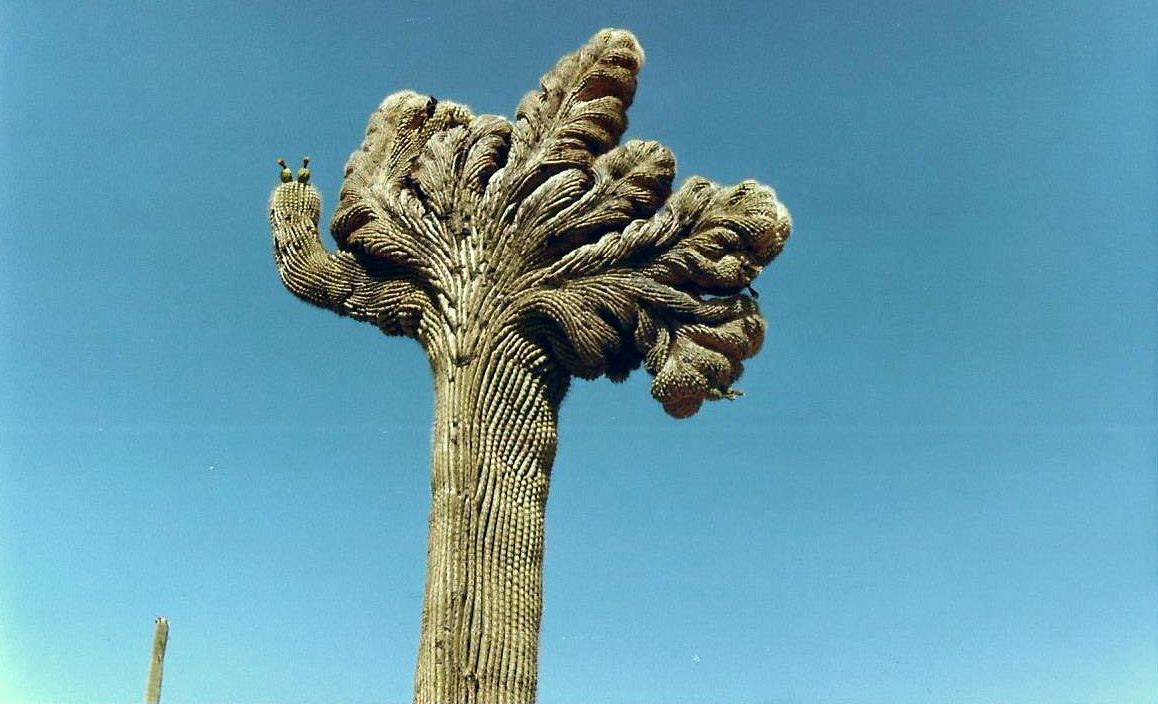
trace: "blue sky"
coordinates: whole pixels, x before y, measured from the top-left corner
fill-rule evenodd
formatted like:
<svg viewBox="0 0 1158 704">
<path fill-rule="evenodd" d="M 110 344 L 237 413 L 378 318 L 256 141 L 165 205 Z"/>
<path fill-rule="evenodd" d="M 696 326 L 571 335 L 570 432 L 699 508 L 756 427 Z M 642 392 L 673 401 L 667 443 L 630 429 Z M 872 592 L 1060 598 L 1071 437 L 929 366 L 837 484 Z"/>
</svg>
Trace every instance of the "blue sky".
<svg viewBox="0 0 1158 704">
<path fill-rule="evenodd" d="M 315 183 L 335 203 L 343 165 L 382 96 L 407 87 L 506 116 L 546 69 L 604 25 L 634 30 L 648 54 L 627 136 L 663 141 L 679 159 L 678 181 L 697 173 L 725 183 L 751 177 L 774 185 L 795 216 L 794 239 L 757 284 L 771 332 L 739 384 L 747 395 L 675 422 L 648 396 L 648 378 L 575 383 L 564 405 L 549 511 L 540 693 L 542 703 L 961 704 L 1151 704 L 1158 699 L 1158 396 L 1157 4 L 1084 2 L 964 3 L 622 3 L 415 3 L 0 3 L 0 538 L 0 701 L 13 704 L 138 701 L 144 688 L 154 614 L 172 621 L 163 702 L 409 702 L 415 661 L 424 563 L 432 386 L 420 347 L 302 304 L 280 287 L 270 252 L 266 205 L 279 157 L 313 156 Z"/>
</svg>

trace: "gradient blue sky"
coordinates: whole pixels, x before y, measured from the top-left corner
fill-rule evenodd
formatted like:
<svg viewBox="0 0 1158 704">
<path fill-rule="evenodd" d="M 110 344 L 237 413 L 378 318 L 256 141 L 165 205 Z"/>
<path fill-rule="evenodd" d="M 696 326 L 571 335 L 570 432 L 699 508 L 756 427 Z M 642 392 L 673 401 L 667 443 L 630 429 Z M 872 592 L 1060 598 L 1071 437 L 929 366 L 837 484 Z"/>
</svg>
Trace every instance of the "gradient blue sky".
<svg viewBox="0 0 1158 704">
<path fill-rule="evenodd" d="M 773 183 L 795 217 L 794 239 L 758 284 L 771 333 L 739 384 L 748 395 L 678 422 L 663 415 L 640 371 L 625 384 L 578 382 L 564 404 L 549 516 L 540 694 L 543 704 L 725 702 L 759 704 L 1152 704 L 1158 700 L 1158 402 L 1155 395 L 1158 342 L 1158 6 L 1154 2 L 498 3 L 463 10 L 461 3 L 0 3 L 0 553 L 0 701 L 10 704 L 135 702 L 142 697 L 155 613 L 172 620 L 163 702 L 188 703 L 409 702 L 423 583 L 432 389 L 419 346 L 306 306 L 281 289 L 271 257 L 265 207 L 279 156 L 313 155 L 315 179 L 332 205 L 345 161 L 382 96 L 409 87 L 507 116 L 547 67 L 605 25 L 635 30 L 648 54 L 628 135 L 663 141 L 679 158 L 680 175 Z"/>
</svg>

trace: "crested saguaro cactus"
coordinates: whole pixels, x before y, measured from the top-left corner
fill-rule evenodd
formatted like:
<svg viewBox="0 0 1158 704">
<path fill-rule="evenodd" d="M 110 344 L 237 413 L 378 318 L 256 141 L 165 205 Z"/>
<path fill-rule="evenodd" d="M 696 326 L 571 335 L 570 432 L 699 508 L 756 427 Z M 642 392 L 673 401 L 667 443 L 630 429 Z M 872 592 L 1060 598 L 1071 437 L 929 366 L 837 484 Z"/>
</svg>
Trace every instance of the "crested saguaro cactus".
<svg viewBox="0 0 1158 704">
<path fill-rule="evenodd" d="M 671 194 L 676 160 L 657 142 L 631 140 L 618 147 L 644 55 L 633 34 L 622 30 L 602 30 L 577 52 L 563 57 L 520 102 L 515 123 L 490 115 L 474 115 L 462 105 L 411 92 L 391 94 L 372 114 L 362 146 L 351 155 L 331 227 L 338 251 L 327 251 L 319 237 L 321 202 L 305 164 L 296 179 L 286 166 L 270 203 L 275 259 L 286 288 L 309 303 L 420 341 L 432 366 L 436 398 L 428 562 L 414 700 L 420 703 L 531 702 L 535 699 L 541 609 L 545 506 L 556 447 L 558 410 L 572 377 L 622 380 L 642 364 L 653 377 L 652 394 L 674 418 L 690 417 L 707 400 L 736 397 L 732 384 L 761 345 L 766 327 L 749 284 L 781 250 L 791 229 L 790 216 L 772 189 L 749 180 L 729 188 L 695 177 Z"/>
</svg>

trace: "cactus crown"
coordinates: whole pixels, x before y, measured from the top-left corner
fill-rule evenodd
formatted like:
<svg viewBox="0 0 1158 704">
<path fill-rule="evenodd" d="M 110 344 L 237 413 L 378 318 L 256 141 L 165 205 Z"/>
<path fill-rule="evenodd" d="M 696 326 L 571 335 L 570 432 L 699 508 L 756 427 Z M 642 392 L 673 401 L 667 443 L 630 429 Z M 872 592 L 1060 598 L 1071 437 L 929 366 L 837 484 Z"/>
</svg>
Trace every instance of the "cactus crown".
<svg viewBox="0 0 1158 704">
<path fill-rule="evenodd" d="M 330 229 L 339 249 L 323 294 L 309 293 L 324 284 L 305 280 L 296 292 L 315 303 L 376 324 L 386 333 L 409 335 L 421 340 L 434 363 L 467 363 L 494 337 L 513 330 L 543 345 L 567 374 L 621 380 L 642 364 L 654 378 L 651 391 L 671 416 L 689 417 L 707 400 L 735 397 L 743 360 L 758 352 L 766 329 L 750 283 L 782 249 L 791 229 L 791 216 L 771 188 L 749 180 L 728 188 L 694 176 L 672 195 L 676 159 L 657 142 L 631 140 L 619 146 L 645 55 L 631 32 L 601 30 L 582 49 L 561 59 L 520 102 L 515 122 L 493 115 L 474 115 L 465 106 L 408 91 L 388 96 L 370 118 L 363 143 L 350 157 Z M 275 226 L 321 210 L 315 187 L 309 184 L 308 157 L 293 183 L 285 166 L 270 205 Z"/>
</svg>

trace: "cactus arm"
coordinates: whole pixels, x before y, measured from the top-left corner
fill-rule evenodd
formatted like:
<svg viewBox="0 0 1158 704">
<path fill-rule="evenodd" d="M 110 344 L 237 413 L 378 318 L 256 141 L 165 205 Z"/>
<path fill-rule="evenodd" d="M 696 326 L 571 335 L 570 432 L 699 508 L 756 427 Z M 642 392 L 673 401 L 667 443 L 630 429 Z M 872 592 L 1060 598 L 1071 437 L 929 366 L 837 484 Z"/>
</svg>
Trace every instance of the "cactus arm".
<svg viewBox="0 0 1158 704">
<path fill-rule="evenodd" d="M 281 279 L 288 290 L 301 299 L 314 305 L 341 313 L 360 278 L 357 263 L 350 253 L 331 253 L 323 246 L 319 234 L 321 199 L 316 188 L 306 183 L 287 181 L 275 189 L 270 200 L 270 219 L 273 237 L 275 259 Z"/>
<path fill-rule="evenodd" d="M 296 296 L 311 304 L 349 317 L 378 325 L 385 333 L 416 336 L 420 322 L 430 307 L 419 280 L 404 271 L 354 252 L 343 251 L 331 252 L 322 244 L 319 232 L 321 199 L 316 188 L 308 183 L 308 173 L 297 182 L 285 181 L 275 189 L 270 200 L 270 214 L 275 262 L 285 287 Z"/>
</svg>

